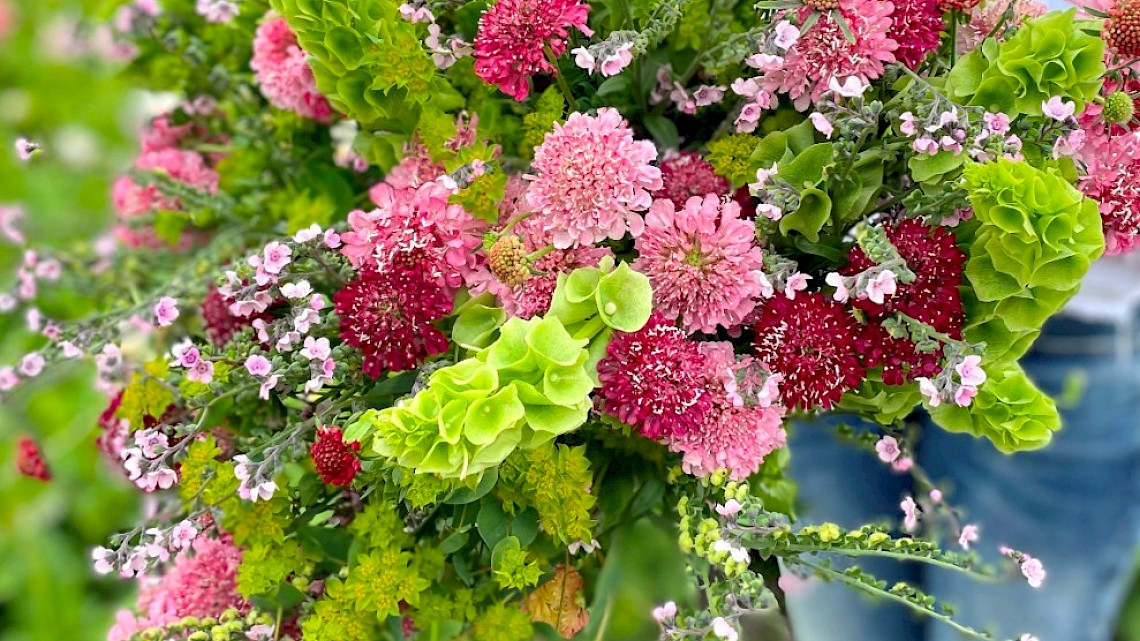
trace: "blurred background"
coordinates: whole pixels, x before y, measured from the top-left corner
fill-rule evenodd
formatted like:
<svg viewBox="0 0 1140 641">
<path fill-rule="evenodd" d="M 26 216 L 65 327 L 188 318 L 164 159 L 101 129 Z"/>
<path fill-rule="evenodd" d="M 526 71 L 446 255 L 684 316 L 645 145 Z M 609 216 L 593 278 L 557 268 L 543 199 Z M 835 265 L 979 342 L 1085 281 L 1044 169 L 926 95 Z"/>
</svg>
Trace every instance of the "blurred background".
<svg viewBox="0 0 1140 641">
<path fill-rule="evenodd" d="M 57 369 L 0 403 L 0 641 L 92 641 L 104 639 L 117 608 L 132 599 L 130 583 L 96 576 L 90 568 L 89 550 L 114 532 L 131 526 L 142 508 L 138 494 L 100 460 L 93 442 L 98 434 L 97 419 L 108 400 L 91 387 L 92 370 L 79 366 L 62 371 Z M 98 26 L 111 0 L 0 0 L 0 206 L 21 204 L 27 211 L 24 229 L 33 244 L 61 249 L 93 241 L 105 228 L 110 210 L 110 185 L 115 175 L 127 167 L 137 147 L 135 136 L 152 98 L 132 91 L 105 57 L 110 39 Z M 27 433 L 37 436 L 55 479 L 47 484 L 23 477 L 15 471 L 15 441 Z M 36 338 L 24 331 L 24 318 L 0 315 L 0 363 L 10 364 L 35 345 Z M 48 291 L 41 298 L 42 309 L 54 319 L 81 315 L 88 304 L 78 292 Z M 1117 627 L 1119 641 L 1140 641 L 1140 590 L 1135 589 Z M 13 144 L 20 135 L 43 143 L 47 151 L 27 166 L 19 162 Z M 0 290 L 5 288 L 23 254 L 9 245 L 0 245 Z M 652 536 L 636 545 L 646 575 L 654 572 Z M 640 601 L 636 595 L 627 595 L 631 603 Z"/>
</svg>

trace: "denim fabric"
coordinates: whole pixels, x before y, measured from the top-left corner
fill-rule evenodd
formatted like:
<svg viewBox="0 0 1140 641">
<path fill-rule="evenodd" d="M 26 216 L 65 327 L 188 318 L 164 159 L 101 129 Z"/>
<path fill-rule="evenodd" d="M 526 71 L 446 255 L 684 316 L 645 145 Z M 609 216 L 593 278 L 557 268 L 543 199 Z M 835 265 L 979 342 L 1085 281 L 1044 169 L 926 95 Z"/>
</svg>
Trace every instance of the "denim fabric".
<svg viewBox="0 0 1140 641">
<path fill-rule="evenodd" d="M 1116 331 L 1106 326 L 1078 326 L 1062 319 L 1047 325 L 1041 347 L 1064 342 L 1063 356 L 1039 348 L 1021 362 L 1040 387 L 1056 397 L 1072 372 L 1082 370 L 1088 384 L 1076 407 L 1061 410 L 1065 425 L 1045 450 L 1006 456 L 984 440 L 948 433 L 928 424 L 916 455 L 954 507 L 963 508 L 966 522 L 979 523 L 981 536 L 975 548 L 990 560 L 998 559 L 997 546 L 1008 545 L 1040 558 L 1049 574 L 1042 588 L 1032 589 L 1025 582 L 985 583 L 934 568 L 880 563 L 863 565 L 887 580 L 908 580 L 956 607 L 961 623 L 995 630 L 998 639 L 1014 639 L 1029 631 L 1044 641 L 1108 641 L 1132 575 L 1134 550 L 1140 543 L 1140 359 L 1100 348 L 1099 338 Z M 896 522 L 902 517 L 898 505 L 904 495 L 913 493 L 906 476 L 893 474 L 874 457 L 833 440 L 828 420 L 798 425 L 792 437 L 792 475 L 800 485 L 803 519 L 808 522 L 834 521 L 846 526 L 883 518 Z M 917 622 L 902 606 L 870 603 L 842 586 L 814 582 L 788 597 L 797 641 L 951 641 L 963 638 L 952 629 L 936 621 Z"/>
</svg>

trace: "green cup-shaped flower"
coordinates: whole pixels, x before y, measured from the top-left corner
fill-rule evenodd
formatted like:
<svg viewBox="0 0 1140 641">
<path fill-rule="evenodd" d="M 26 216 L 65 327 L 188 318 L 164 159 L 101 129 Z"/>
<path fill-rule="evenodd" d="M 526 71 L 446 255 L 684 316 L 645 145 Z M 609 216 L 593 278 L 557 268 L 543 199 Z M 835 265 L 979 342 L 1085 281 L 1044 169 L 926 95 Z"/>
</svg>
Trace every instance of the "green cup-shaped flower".
<svg viewBox="0 0 1140 641">
<path fill-rule="evenodd" d="M 1029 20 L 1010 38 L 1002 43 L 988 38 L 981 46 L 958 61 L 949 75 L 946 88 L 949 95 L 968 105 L 980 106 L 994 112 L 1002 112 L 1014 117 L 1021 114 L 1042 116 L 1042 103 L 1055 96 L 1076 102 L 1078 114 L 1086 103 L 1097 95 L 1105 73 L 1103 40 L 1087 33 L 1076 23 L 1074 9 L 1067 12 L 1052 12 L 1036 19 Z"/>
<path fill-rule="evenodd" d="M 1053 432 L 1062 426 L 1054 401 L 1034 386 L 1018 364 L 1009 364 L 988 371 L 988 379 L 981 387 L 971 406 L 965 408 L 949 405 L 928 409 L 938 425 L 952 432 L 964 432 L 989 438 L 1000 451 L 1009 452 L 1037 449 L 1049 444 Z"/>
</svg>

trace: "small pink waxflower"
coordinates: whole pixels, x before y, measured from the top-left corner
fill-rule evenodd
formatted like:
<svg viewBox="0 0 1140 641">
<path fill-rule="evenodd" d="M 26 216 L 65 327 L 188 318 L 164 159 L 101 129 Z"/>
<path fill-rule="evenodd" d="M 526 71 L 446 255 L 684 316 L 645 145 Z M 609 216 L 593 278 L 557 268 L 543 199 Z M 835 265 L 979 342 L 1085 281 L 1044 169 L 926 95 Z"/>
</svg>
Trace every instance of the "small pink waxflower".
<svg viewBox="0 0 1140 641">
<path fill-rule="evenodd" d="M 196 7 L 196 12 L 204 18 L 207 22 L 219 24 L 230 22 L 239 14 L 240 10 L 239 6 L 234 2 L 230 0 L 197 0 Z"/>
<path fill-rule="evenodd" d="M 574 61 L 576 66 L 591 73 L 595 72 L 597 68 L 597 63 L 593 54 L 585 47 L 578 47 L 569 52 L 575 56 Z"/>
<path fill-rule="evenodd" d="M 989 132 L 995 134 L 1002 135 L 1010 130 L 1011 118 L 1007 114 L 986 112 L 983 116 L 983 120 Z"/>
<path fill-rule="evenodd" d="M 1049 117 L 1059 121 L 1065 121 L 1073 117 L 1075 113 L 1076 106 L 1073 101 L 1065 101 L 1061 96 L 1052 96 L 1048 101 L 1043 101 L 1041 105 L 1043 113 Z"/>
<path fill-rule="evenodd" d="M 834 127 L 830 121 L 821 113 L 817 112 L 813 112 L 809 116 L 810 121 L 815 129 L 824 135 L 827 139 L 831 138 L 834 132 Z"/>
<path fill-rule="evenodd" d="M 904 528 L 907 532 L 911 532 L 916 529 L 919 518 L 919 512 L 917 504 L 912 497 L 908 496 L 899 504 L 904 514 Z"/>
<path fill-rule="evenodd" d="M 262 266 L 269 274 L 279 275 L 284 268 L 291 262 L 292 249 L 288 246 L 277 241 L 273 241 L 266 245 L 263 252 L 264 259 Z"/>
<path fill-rule="evenodd" d="M 835 288 L 835 291 L 832 296 L 835 301 L 841 303 L 847 302 L 850 296 L 850 292 L 846 284 L 846 279 L 840 274 L 836 272 L 829 272 L 825 278 L 825 283 Z"/>
<path fill-rule="evenodd" d="M 723 617 L 717 617 L 712 622 L 712 632 L 718 638 L 727 641 L 738 641 L 739 634 L 735 626 Z"/>
<path fill-rule="evenodd" d="M 915 380 L 919 386 L 919 391 L 925 396 L 930 407 L 938 407 L 941 403 L 942 399 L 940 391 L 931 379 L 927 377 L 916 377 Z"/>
<path fill-rule="evenodd" d="M 967 407 L 972 403 L 972 399 L 977 395 L 978 391 L 976 387 L 969 385 L 960 385 L 954 392 L 954 401 L 957 406 L 962 407 Z"/>
<path fill-rule="evenodd" d="M 958 374 L 962 384 L 976 387 L 982 385 L 987 379 L 986 373 L 980 366 L 981 356 L 977 355 L 968 355 L 960 363 L 955 366 L 955 370 Z"/>
<path fill-rule="evenodd" d="M 167 296 L 160 299 L 153 309 L 156 320 L 159 326 L 164 327 L 170 326 L 180 315 L 176 300 L 172 297 Z"/>
<path fill-rule="evenodd" d="M 789 276 L 785 283 L 784 294 L 789 300 L 795 300 L 797 292 L 806 290 L 808 285 L 807 281 L 813 277 L 803 272 L 797 272 Z"/>
<path fill-rule="evenodd" d="M 12 367 L 0 367 L 0 391 L 7 391 L 16 387 L 19 383 L 19 378 L 15 371 Z"/>
<path fill-rule="evenodd" d="M 175 550 L 189 550 L 199 531 L 190 520 L 183 520 L 172 528 L 169 537 L 170 547 Z"/>
<path fill-rule="evenodd" d="M 786 50 L 794 45 L 800 37 L 801 33 L 799 29 L 787 20 L 781 20 L 775 27 L 775 35 L 774 44 L 780 49 Z"/>
<path fill-rule="evenodd" d="M 38 376 L 43 370 L 45 366 L 45 358 L 38 352 L 31 352 L 22 358 L 19 368 L 19 373 L 28 378 Z"/>
<path fill-rule="evenodd" d="M 971 543 L 978 541 L 978 526 L 974 524 L 968 524 L 963 526 L 958 539 L 959 546 L 968 551 Z"/>
<path fill-rule="evenodd" d="M 887 269 L 880 272 L 872 279 L 867 283 L 865 293 L 867 298 L 872 302 L 879 305 L 883 304 L 886 296 L 894 295 L 897 291 L 897 285 L 896 276 L 891 270 Z"/>
<path fill-rule="evenodd" d="M 283 284 L 280 288 L 283 296 L 288 299 L 295 300 L 307 297 L 312 293 L 312 288 L 310 284 L 307 280 L 302 280 L 294 283 L 292 282 Z"/>
<path fill-rule="evenodd" d="M 181 344 L 175 345 L 173 352 L 179 363 L 184 368 L 192 368 L 200 361 L 200 351 L 196 348 L 189 345 L 187 340 L 186 344 Z"/>
<path fill-rule="evenodd" d="M 901 457 L 892 463 L 892 469 L 897 472 L 904 473 L 908 471 L 913 467 L 914 463 L 913 459 L 909 457 Z"/>
<path fill-rule="evenodd" d="M 330 343 L 328 338 L 322 338 L 316 339 L 311 336 L 307 336 L 304 341 L 304 346 L 300 354 L 310 360 L 323 360 L 328 359 L 331 353 Z"/>
<path fill-rule="evenodd" d="M 610 56 L 603 60 L 599 67 L 600 74 L 606 77 L 615 76 L 631 64 L 633 58 L 632 51 L 632 43 L 627 43 L 622 45 Z"/>
<path fill-rule="evenodd" d="M 306 243 L 316 238 L 322 234 L 322 230 L 319 224 L 313 223 L 308 227 L 300 230 L 294 234 L 293 238 L 294 242 L 301 243 Z"/>
<path fill-rule="evenodd" d="M 277 385 L 280 379 L 279 375 L 274 374 L 265 379 L 262 383 L 259 389 L 259 397 L 263 400 L 268 400 L 269 394 Z"/>
<path fill-rule="evenodd" d="M 677 612 L 676 602 L 669 601 L 664 604 L 653 609 L 652 616 L 657 623 L 663 623 L 669 619 L 676 616 Z"/>
<path fill-rule="evenodd" d="M 244 364 L 247 370 L 252 376 L 261 377 L 267 376 L 271 372 L 272 368 L 270 361 L 266 357 L 256 354 L 248 356 Z"/>
<path fill-rule="evenodd" d="M 891 463 L 898 459 L 901 454 L 901 450 L 898 441 L 892 436 L 884 436 L 876 443 L 875 448 L 878 455 L 879 459 L 885 463 Z"/>
<path fill-rule="evenodd" d="M 188 380 L 209 385 L 213 380 L 214 372 L 215 368 L 213 362 L 203 359 L 199 359 L 194 365 L 187 370 L 186 377 Z"/>
<path fill-rule="evenodd" d="M 23 219 L 25 215 L 24 209 L 19 206 L 8 206 L 0 205 L 0 236 L 17 245 L 23 245 L 26 241 L 25 237 L 18 226 L 19 221 Z"/>
<path fill-rule="evenodd" d="M 41 148 L 39 144 L 26 138 L 21 137 L 16 140 L 15 146 L 18 156 L 21 161 L 26 162 L 30 160 L 36 151 L 40 150 Z"/>
<path fill-rule="evenodd" d="M 595 116 L 572 113 L 564 125 L 556 125 L 536 150 L 533 165 L 536 175 L 526 177 L 530 182 L 526 197 L 528 203 L 540 215 L 546 230 L 552 232 L 553 245 L 560 249 L 593 244 L 608 239 L 620 239 L 628 232 L 637 237 L 642 231 L 643 221 L 637 213 L 649 208 L 652 203 L 651 192 L 661 189 L 663 185 L 660 169 L 652 165 L 658 153 L 652 142 L 635 140 L 628 124 L 615 109 L 602 107 Z"/>
<path fill-rule="evenodd" d="M 1046 577 L 1046 572 L 1040 560 L 1023 554 L 1020 566 L 1021 572 L 1026 578 L 1030 586 L 1034 588 L 1039 588 L 1043 583 Z"/>
<path fill-rule="evenodd" d="M 859 97 L 863 95 L 866 90 L 870 85 L 862 80 L 857 76 L 849 76 L 842 84 L 834 77 L 830 79 L 828 86 L 831 91 L 835 92 L 844 97 Z"/>
<path fill-rule="evenodd" d="M 722 505 L 715 505 L 715 511 L 722 516 L 729 516 L 734 515 L 740 512 L 743 506 L 735 499 L 730 499 Z"/>
<path fill-rule="evenodd" d="M 936 504 L 942 503 L 943 499 L 943 494 L 940 490 L 936 488 L 932 488 L 929 493 L 929 497 L 932 502 Z"/>
<path fill-rule="evenodd" d="M 914 116 L 912 112 L 908 111 L 901 114 L 900 117 L 901 122 L 899 126 L 899 130 L 903 135 L 914 136 L 917 132 L 917 128 Z"/>
</svg>

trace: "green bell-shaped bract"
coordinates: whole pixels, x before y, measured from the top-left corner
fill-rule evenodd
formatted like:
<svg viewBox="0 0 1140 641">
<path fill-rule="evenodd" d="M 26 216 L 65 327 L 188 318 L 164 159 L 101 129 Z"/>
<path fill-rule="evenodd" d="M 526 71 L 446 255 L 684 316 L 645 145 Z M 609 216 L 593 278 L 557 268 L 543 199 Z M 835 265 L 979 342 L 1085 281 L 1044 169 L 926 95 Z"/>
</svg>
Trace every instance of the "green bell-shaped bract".
<svg viewBox="0 0 1140 641">
<path fill-rule="evenodd" d="M 974 212 L 974 220 L 958 228 L 959 242 L 968 245 L 969 258 L 964 271 L 970 287 L 962 289 L 967 321 L 963 334 L 967 342 L 986 344 L 983 364 L 988 377 L 969 407 L 930 407 L 934 421 L 947 430 L 985 436 L 1006 452 L 1044 447 L 1061 423 L 1053 401 L 1033 386 L 1016 362 L 1029 349 L 1048 317 L 1059 311 L 1076 292 L 1091 263 L 1104 251 L 1104 240 L 1097 206 L 1056 173 L 1040 170 L 1020 161 L 1001 160 L 989 163 L 968 165 L 964 171 L 965 184 Z"/>
<path fill-rule="evenodd" d="M 988 377 L 969 407 L 946 405 L 928 409 L 938 425 L 952 432 L 964 432 L 989 438 L 999 450 L 1007 453 L 1044 447 L 1052 439 L 1052 433 L 1061 427 L 1060 417 L 1053 400 L 1034 386 L 1020 366 L 1014 362 L 987 368 Z"/>
<path fill-rule="evenodd" d="M 1023 114 L 1038 117 L 1042 116 L 1042 103 L 1055 96 L 1074 101 L 1080 114 L 1086 103 L 1097 96 L 1105 73 L 1103 40 L 1086 32 L 1075 20 L 1075 9 L 1067 12 L 1052 12 L 1036 19 L 1030 19 L 1007 40 L 1002 43 L 990 37 L 979 47 L 959 60 L 948 76 L 946 88 L 948 95 L 964 104 L 982 107 L 992 112 L 1001 112 L 1013 117 Z"/>
</svg>

